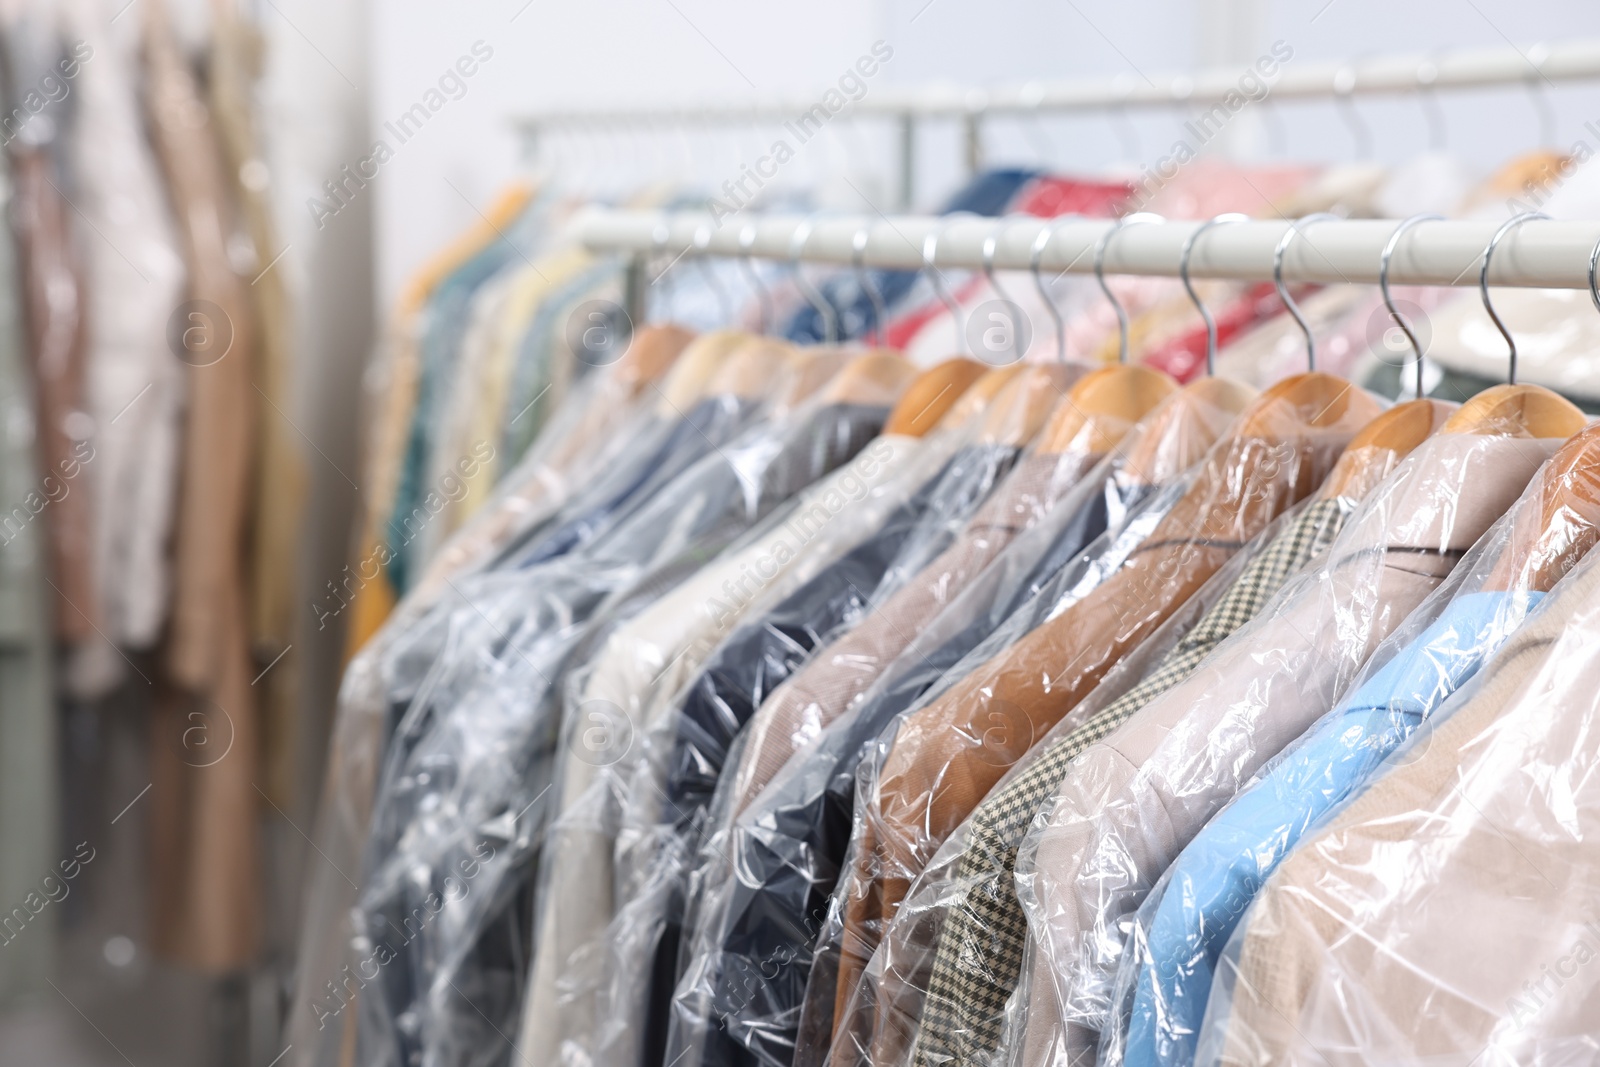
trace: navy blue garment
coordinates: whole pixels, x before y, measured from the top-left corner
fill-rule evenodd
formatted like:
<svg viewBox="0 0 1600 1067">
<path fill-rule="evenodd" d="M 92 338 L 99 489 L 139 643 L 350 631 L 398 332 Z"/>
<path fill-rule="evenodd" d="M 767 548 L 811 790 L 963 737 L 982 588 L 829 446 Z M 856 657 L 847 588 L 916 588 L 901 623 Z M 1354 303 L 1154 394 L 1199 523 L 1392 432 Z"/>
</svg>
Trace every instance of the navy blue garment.
<svg viewBox="0 0 1600 1067">
<path fill-rule="evenodd" d="M 667 809 L 662 817 L 692 844 L 697 839 L 731 747 L 762 701 L 850 619 L 865 613 L 892 567 L 914 568 L 943 550 L 963 518 L 971 515 L 1012 467 L 1021 451 L 1012 446 L 988 444 L 964 448 L 887 519 L 882 527 L 758 619 L 740 628 L 719 647 L 685 694 L 666 780 Z M 660 1063 L 665 1046 L 672 991 L 676 983 L 685 901 L 683 884 L 676 884 L 664 909 L 661 934 L 656 948 L 642 1041 L 643 1063 Z"/>
<path fill-rule="evenodd" d="M 1037 171 L 1018 168 L 989 170 L 977 176 L 942 206 L 939 214 L 968 213 L 989 217 L 1001 215 L 1024 185 L 1039 175 Z M 823 299 L 835 310 L 841 340 L 864 338 L 874 327 L 874 307 L 866 291 L 862 289 L 854 271 L 831 276 L 819 285 Z M 918 275 L 916 271 L 871 270 L 867 272 L 871 284 L 875 285 L 885 307 L 891 311 L 912 289 Z M 825 324 L 816 308 L 808 304 L 797 311 L 783 331 L 785 338 L 798 343 L 823 343 L 827 340 Z"/>
<path fill-rule="evenodd" d="M 1043 615 L 1076 569 L 1063 567 L 1078 558 L 1117 520 L 1137 510 L 1155 495 L 1151 487 L 1119 484 L 1114 474 L 1064 522 L 1026 580 L 1005 593 L 999 607 L 928 654 L 915 657 L 866 704 L 825 732 L 800 765 L 782 774 L 750 805 L 728 843 L 735 871 L 730 904 L 711 932 L 718 953 L 699 983 L 713 988 L 712 1001 L 674 1002 L 666 1058 L 682 1067 L 738 1065 L 791 1066 L 799 1036 L 799 1014 L 813 966 L 813 948 L 851 838 L 857 767 L 867 746 L 947 673 L 991 637 L 994 617 L 1009 618 L 1022 611 Z M 818 974 L 837 973 L 837 961 L 817 961 Z"/>
</svg>

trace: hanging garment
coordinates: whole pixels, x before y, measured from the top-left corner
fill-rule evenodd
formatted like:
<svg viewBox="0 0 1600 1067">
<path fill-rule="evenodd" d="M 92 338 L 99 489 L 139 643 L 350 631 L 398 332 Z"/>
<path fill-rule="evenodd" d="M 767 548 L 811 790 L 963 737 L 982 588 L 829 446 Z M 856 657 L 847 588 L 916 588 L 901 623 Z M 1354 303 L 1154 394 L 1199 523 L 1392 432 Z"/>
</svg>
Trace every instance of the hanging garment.
<svg viewBox="0 0 1600 1067">
<path fill-rule="evenodd" d="M 1324 491 L 1254 560 L 1214 608 L 1132 689 L 1093 717 L 1101 729 L 1076 731 L 1070 737 L 1048 745 L 993 791 L 943 849 L 914 892 L 917 913 L 947 911 L 937 944 L 913 1054 L 917 1067 L 976 1060 L 993 1054 L 1000 1037 L 1006 1002 L 1016 985 L 1024 947 L 1025 925 L 1013 885 L 1016 850 L 1040 803 L 1057 784 L 1065 767 L 1103 728 L 1116 726 L 1187 676 L 1230 634 L 1249 621 L 1288 578 L 1323 551 L 1340 532 L 1360 502 L 1404 456 L 1395 446 L 1367 443 L 1370 427 L 1347 449 Z M 1444 404 L 1424 404 L 1418 432 L 1404 444 L 1431 433 L 1450 411 Z M 901 1016 L 914 1023 L 915 1006 L 907 1006 Z M 1373 423 L 1389 422 L 1388 414 Z"/>
<path fill-rule="evenodd" d="M 980 648 L 1011 617 L 1032 603 L 1041 614 L 1068 590 L 1156 523 L 1176 494 L 1156 491 L 1177 482 L 1234 417 L 1235 408 L 1181 393 L 1169 398 L 1040 520 L 998 554 L 916 637 L 846 713 L 794 756 L 739 816 L 726 838 L 708 838 L 713 854 L 700 865 L 713 867 L 686 967 L 675 994 L 666 1059 L 684 1064 L 761 1063 L 788 1066 L 794 1059 L 802 999 L 813 964 L 812 949 L 848 844 L 857 763 L 864 746 L 968 656 L 981 662 Z"/>
<path fill-rule="evenodd" d="M 689 338 L 681 329 L 642 330 L 624 359 L 591 375 L 552 422 L 548 431 L 504 481 L 502 492 L 437 554 L 427 572 L 348 665 L 338 696 L 315 838 L 317 851 L 328 862 L 310 867 L 297 959 L 301 975 L 287 1023 L 289 1039 L 308 1055 L 317 1044 L 320 1021 L 314 1008 L 327 976 L 339 972 L 357 889 L 342 872 L 359 870 L 389 724 L 386 696 L 397 682 L 392 656 L 407 630 L 444 596 L 453 595 L 452 583 L 486 565 L 504 544 L 544 521 L 630 445 L 636 426 L 646 423 L 660 400 L 653 388 L 656 376 L 682 352 Z M 382 581 L 380 555 L 356 568 L 361 582 Z M 338 600 L 318 606 L 319 624 L 343 607 Z M 675 393 L 670 374 L 662 389 L 667 396 Z"/>
<path fill-rule="evenodd" d="M 922 1007 L 933 943 L 942 917 L 937 908 L 930 911 L 921 907 L 924 888 L 937 879 L 939 866 L 966 823 L 943 844 L 927 868 L 916 878 L 870 958 L 855 991 L 834 1028 L 852 1035 L 847 1049 L 834 1048 L 830 1064 L 900 1064 L 906 1062 Z M 1299 519 L 1304 503 L 1278 517 L 1219 570 L 1133 652 L 1114 668 L 1079 706 L 1086 722 L 1091 725 L 1108 703 L 1113 703 L 1152 668 L 1175 650 L 1176 644 L 1210 613 L 1278 535 Z M 1020 769 L 1039 747 L 1017 762 Z M 1053 731 L 1040 744 L 1049 745 L 1055 735 Z"/>
<path fill-rule="evenodd" d="M 1123 1028 L 1114 1024 L 1102 1035 L 1102 1062 L 1190 1064 L 1219 955 L 1249 900 L 1308 829 L 1362 785 L 1374 768 L 1495 653 L 1547 591 L 1600 538 L 1600 482 L 1592 465 L 1600 451 L 1600 431 L 1577 434 L 1550 459 L 1511 511 L 1492 528 L 1452 574 L 1377 651 L 1363 681 L 1225 808 L 1190 842 L 1142 906 L 1120 968 L 1114 1005 L 1133 997 L 1125 1054 L 1120 1047 Z"/>
<path fill-rule="evenodd" d="M 143 5 L 148 119 L 180 225 L 190 295 L 209 330 L 204 348 L 188 348 L 186 433 L 173 547 L 178 567 L 163 664 L 170 687 L 159 693 L 151 748 L 152 800 L 153 943 L 163 955 L 207 970 L 227 972 L 253 960 L 260 929 L 257 768 L 259 736 L 249 639 L 246 541 L 254 447 L 254 320 L 245 282 L 234 272 L 227 248 L 235 219 L 222 153 L 205 103 L 178 47 L 163 0 Z"/>
<path fill-rule="evenodd" d="M 137 19 L 111 26 L 114 5 L 96 0 L 77 0 L 62 9 L 68 31 L 93 50 L 93 61 L 83 64 L 76 80 L 78 110 L 72 133 L 78 205 L 93 232 L 81 244 L 86 256 L 86 282 L 92 297 L 87 306 L 87 410 L 95 423 L 87 483 L 72 490 L 92 494 L 94 517 L 94 574 L 105 636 L 123 648 L 147 649 L 156 643 L 166 617 L 172 577 L 167 551 L 177 490 L 184 366 L 167 347 L 167 318 L 180 303 L 184 266 L 176 247 L 171 216 L 136 96 L 127 91 L 139 72 Z M 96 642 L 107 667 L 94 690 L 121 676 L 128 666 L 112 647 Z"/>
<path fill-rule="evenodd" d="M 74 238 L 73 210 L 62 191 L 65 144 L 55 117 L 29 123 L 28 136 L 11 138 L 12 214 L 22 278 L 31 380 L 38 423 L 38 449 L 43 471 L 69 484 L 93 461 L 92 420 L 85 410 L 86 332 L 87 303 L 83 272 Z M 41 514 L 49 534 L 46 542 L 55 606 L 51 615 L 59 638 L 71 646 L 95 640 L 102 621 L 93 569 L 91 495 L 82 484 L 70 487 Z M 11 78 L 24 79 L 54 61 L 13 54 Z M 20 41 L 13 37 L 9 51 L 16 54 Z M 28 90 L 14 88 L 7 96 L 13 98 Z"/>
<path fill-rule="evenodd" d="M 1369 785 L 1296 848 L 1268 881 L 1226 949 L 1200 1041 L 1197 1060 L 1210 1064 L 1408 1064 L 1483 1061 L 1533 1063 L 1583 1062 L 1592 1052 L 1598 1000 L 1594 975 L 1595 803 L 1596 634 L 1600 565 L 1591 553 L 1545 600 L 1478 675 L 1381 766 Z"/>
<path fill-rule="evenodd" d="M 1239 630 L 1184 682 L 1169 690 L 1113 735 L 1083 752 L 1041 808 L 1019 852 L 1017 886 L 1029 926 L 1035 976 L 1016 995 L 1030 1005 L 1026 1049 L 1011 1047 L 1031 1065 L 1075 1057 L 1096 1047 L 1123 941 L 1120 926 L 1179 850 L 1257 767 L 1324 712 L 1378 644 L 1446 576 L 1464 552 L 1512 502 L 1557 443 L 1484 433 L 1442 433 L 1424 442 L 1366 502 L 1317 569 L 1288 584 L 1257 620 Z M 1262 661 L 1276 666 L 1263 676 Z"/>
<path fill-rule="evenodd" d="M 661 488 L 649 503 L 582 549 L 535 566 L 494 569 L 454 585 L 463 603 L 449 614 L 445 642 L 394 733 L 374 809 L 359 915 L 365 938 L 402 958 L 361 990 L 358 1052 L 367 1063 L 403 1063 L 414 1053 L 451 1063 L 513 1028 L 525 987 L 540 988 L 540 973 L 528 974 L 528 952 L 546 950 L 526 929 L 545 830 L 563 792 L 551 784 L 557 767 L 584 748 L 590 724 L 575 716 L 565 732 L 559 714 L 567 667 L 584 662 L 615 630 L 799 491 L 849 459 L 882 425 L 887 403 L 848 402 L 823 395 L 719 448 Z M 449 900 L 448 916 L 437 917 L 450 878 L 460 885 L 471 867 L 470 892 Z M 344 1005 L 323 999 L 322 1012 L 336 1015 Z M 436 918 L 404 922 L 426 907 Z"/>
<path fill-rule="evenodd" d="M 57 814 L 60 808 L 57 754 L 58 717 L 54 701 L 52 631 L 49 614 L 52 601 L 44 578 L 45 540 L 49 533 L 40 518 L 52 505 L 51 494 L 58 481 L 45 482 L 37 451 L 38 431 L 28 373 L 18 250 L 10 229 L 0 229 L 0 499 L 8 507 L 0 516 L 0 688 L 5 704 L 0 720 L 0 856 L 0 891 L 6 899 L 24 904 L 38 893 L 40 872 L 56 873 L 61 853 Z M 42 906 L 19 928 L 12 913 L 0 928 L 0 997 L 9 1001 L 45 991 L 42 984 L 57 964 L 56 909 Z M 9 209 L 14 191 L 7 158 L 0 154 L 0 210 Z"/>
<path fill-rule="evenodd" d="M 486 212 L 482 222 L 441 252 L 410 280 L 400 299 L 365 385 L 365 404 L 370 410 L 363 462 L 362 482 L 366 489 L 356 567 L 389 541 L 387 529 L 400 479 L 399 461 L 420 381 L 420 340 L 423 312 L 430 294 L 444 277 L 487 244 L 500 239 L 500 232 L 524 211 L 533 194 L 530 188 L 515 185 L 499 195 Z M 346 651 L 353 656 L 379 628 L 400 595 L 385 575 L 366 583 L 357 594 L 346 636 Z"/>
<path fill-rule="evenodd" d="M 988 404 L 959 402 L 943 422 L 965 415 L 960 425 L 932 431 L 917 465 L 927 472 L 953 446 L 956 450 L 886 521 L 770 610 L 740 628 L 713 653 L 700 674 L 675 699 L 673 712 L 645 736 L 641 764 L 630 784 L 617 845 L 617 862 L 624 898 L 606 934 L 607 970 L 602 985 L 598 1057 L 606 1062 L 628 1062 L 659 1057 L 666 1041 L 667 1009 L 676 980 L 685 892 L 706 814 L 731 745 L 767 692 L 830 635 L 910 578 L 951 539 L 1018 458 L 1019 445 L 987 429 L 998 421 L 1024 443 L 1037 428 L 1050 404 L 1083 368 L 1039 367 L 1014 376 Z"/>
<path fill-rule="evenodd" d="M 549 989 L 557 1009 L 531 997 L 525 1023 L 534 1034 L 561 1033 L 560 1041 L 586 1052 L 561 1051 L 561 1057 L 593 1053 L 596 999 L 603 981 L 607 926 L 628 895 L 627 881 L 613 863 L 628 790 L 646 779 L 657 793 L 663 786 L 648 765 L 647 745 L 671 718 L 672 698 L 743 616 L 815 574 L 856 538 L 876 528 L 946 461 L 963 439 L 959 433 L 935 433 L 930 439 L 888 432 L 871 441 L 853 440 L 846 454 L 862 449 L 860 455 L 796 499 L 790 507 L 721 558 L 712 561 L 610 635 L 569 684 L 567 722 L 586 732 L 603 723 L 627 744 L 623 751 L 591 752 L 576 742 L 561 771 L 560 817 L 553 834 L 562 861 L 545 876 L 534 996 Z M 889 411 L 852 404 L 864 413 L 857 426 L 869 436 L 881 428 Z M 908 383 L 911 369 L 896 357 L 866 356 L 865 360 L 892 359 L 900 385 Z M 523 1036 L 526 1055 L 539 1057 L 543 1042 L 529 1043 L 527 1030 Z"/>
<path fill-rule="evenodd" d="M 905 717 L 877 760 L 865 766 L 851 874 L 837 893 L 843 912 L 842 949 L 834 1015 L 841 1018 L 866 962 L 916 874 L 1005 771 L 1080 702 L 1114 664 L 1133 649 L 1278 514 L 1318 487 L 1353 434 L 1377 413 L 1377 403 L 1339 380 L 1312 375 L 1279 386 L 1261 396 L 1241 419 L 1240 427 L 1217 445 L 1192 486 L 1158 527 L 1094 590 L 1057 609 L 1052 617 L 936 700 Z M 835 1028 L 835 1053 L 860 1037 Z"/>
</svg>

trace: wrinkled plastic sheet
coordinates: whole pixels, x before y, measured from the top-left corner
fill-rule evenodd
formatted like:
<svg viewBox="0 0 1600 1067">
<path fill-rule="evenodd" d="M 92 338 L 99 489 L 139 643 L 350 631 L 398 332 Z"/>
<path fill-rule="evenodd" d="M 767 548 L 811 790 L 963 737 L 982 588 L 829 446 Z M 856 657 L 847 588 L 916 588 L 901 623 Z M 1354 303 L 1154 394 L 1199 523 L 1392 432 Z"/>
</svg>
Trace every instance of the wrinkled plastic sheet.
<svg viewBox="0 0 1600 1067">
<path fill-rule="evenodd" d="M 1484 535 L 1446 580 L 1381 644 L 1339 704 L 1260 770 L 1251 783 L 1208 823 L 1160 879 L 1137 913 L 1113 989 L 1114 1022 L 1102 1032 L 1101 1062 L 1122 1063 L 1126 1051 L 1134 1063 L 1191 1064 L 1218 960 L 1246 905 L 1298 841 L 1368 782 L 1378 764 L 1401 745 L 1502 647 L 1544 595 L 1594 544 L 1600 513 L 1600 477 L 1592 467 L 1573 469 L 1600 434 L 1576 436 L 1543 467 L 1513 508 Z"/>
<path fill-rule="evenodd" d="M 1212 989 L 1196 1058 L 1202 1064 L 1324 1063 L 1329 1065 L 1454 1063 L 1563 1065 L 1595 1062 L 1597 1051 L 1596 895 L 1599 890 L 1600 737 L 1600 561 L 1593 553 L 1557 586 L 1493 660 L 1377 769 L 1369 785 L 1306 838 L 1265 885 L 1229 942 Z"/>
<path fill-rule="evenodd" d="M 392 956 L 361 989 L 358 1052 L 367 1064 L 404 1063 L 415 1053 L 435 1063 L 464 1063 L 499 1040 L 492 1032 L 514 1027 L 527 963 L 530 878 L 551 812 L 549 789 L 560 731 L 560 680 L 590 627 L 607 616 L 603 605 L 637 585 L 670 584 L 859 447 L 885 415 L 837 405 L 806 404 L 773 423 L 756 426 L 690 466 L 629 515 L 576 551 L 530 566 L 489 570 L 452 584 L 456 595 L 404 635 L 399 683 L 415 685 L 395 728 L 374 805 L 354 934 L 347 951 L 357 973 L 375 954 Z"/>
<path fill-rule="evenodd" d="M 1285 585 L 1253 620 L 1218 647 L 1188 678 L 1148 705 L 1115 733 L 1079 755 L 1054 796 L 1043 803 L 1018 853 L 1016 886 L 1030 927 L 1022 980 L 1009 1005 L 1003 1052 L 1010 1063 L 1063 1064 L 1093 1051 L 1110 1016 L 1113 981 L 1122 958 L 1131 916 L 1184 845 L 1269 760 L 1333 705 L 1380 643 L 1438 586 L 1467 550 L 1511 504 L 1559 442 L 1452 433 L 1424 441 L 1368 499 L 1315 568 Z"/>
<path fill-rule="evenodd" d="M 1222 410 L 1196 411 L 1191 419 L 1175 419 L 1162 407 L 1133 430 L 1128 439 L 965 586 L 842 716 L 796 754 L 759 794 L 742 806 L 732 787 L 737 775 L 722 774 L 696 864 L 682 976 L 675 990 L 666 1060 L 688 1065 L 745 1062 L 788 1065 L 794 1060 L 803 993 L 813 962 L 813 946 L 844 856 L 850 829 L 857 766 L 865 745 L 940 682 L 965 656 L 981 663 L 992 651 L 973 653 L 1019 609 L 1047 611 L 1047 606 L 1086 580 L 1100 558 L 1154 525 L 1176 494 L 1158 492 L 1125 467 L 1128 454 L 1147 455 L 1149 477 L 1178 481 L 1233 417 Z M 1095 543 L 1107 526 L 1115 532 Z"/>
<path fill-rule="evenodd" d="M 831 1063 L 864 1063 L 874 1058 L 875 1011 L 869 994 L 855 1014 L 848 1009 L 865 971 L 916 876 L 995 784 L 1058 722 L 1085 723 L 1081 703 L 1116 664 L 1145 641 L 1246 545 L 1322 482 L 1351 438 L 1379 409 L 1359 396 L 1341 416 L 1315 428 L 1310 420 L 1327 415 L 1322 402 L 1287 421 L 1288 433 L 1234 432 L 1218 442 L 1162 521 L 1108 565 L 1092 584 L 1055 603 L 1025 631 L 1009 623 L 996 634 L 1005 644 L 988 646 L 993 655 L 936 698 L 911 711 L 881 737 L 861 765 L 847 877 L 841 879 L 817 945 L 819 962 L 836 952 L 840 961 L 835 982 L 814 967 L 802 1016 L 799 1063 L 822 1063 L 821 1034 L 831 1029 Z M 885 1019 L 884 1042 L 898 1046 L 904 1028 Z"/>
</svg>

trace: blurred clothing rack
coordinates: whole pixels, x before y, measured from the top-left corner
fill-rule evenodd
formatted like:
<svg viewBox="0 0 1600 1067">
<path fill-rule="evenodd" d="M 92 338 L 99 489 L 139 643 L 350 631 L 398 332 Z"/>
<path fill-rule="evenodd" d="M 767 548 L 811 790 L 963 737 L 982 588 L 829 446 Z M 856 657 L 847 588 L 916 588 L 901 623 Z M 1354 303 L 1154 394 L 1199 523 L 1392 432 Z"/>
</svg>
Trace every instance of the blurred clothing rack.
<svg viewBox="0 0 1600 1067">
<path fill-rule="evenodd" d="M 932 267 L 982 270 L 984 243 L 994 235 L 994 269 L 1032 270 L 1035 243 L 1046 229 L 1053 230 L 1037 260 L 1045 275 L 1093 273 L 1095 248 L 1113 221 L 931 216 L 839 216 L 759 215 L 718 219 L 699 212 L 633 212 L 590 208 L 573 221 L 573 237 L 592 251 L 632 254 L 629 313 L 639 322 L 646 261 L 652 256 L 672 258 L 699 255 L 760 258 L 908 270 L 923 269 L 928 238 L 936 236 Z M 1588 289 L 1590 256 L 1600 239 L 1600 222 L 1530 220 L 1504 235 L 1492 260 L 1489 281 L 1492 286 Z M 1283 254 L 1283 280 L 1329 284 L 1378 284 L 1382 252 L 1399 220 L 1309 220 Z M 1485 249 L 1501 224 L 1496 221 L 1427 221 L 1408 230 L 1395 250 L 1388 277 L 1393 285 L 1476 286 Z M 1276 220 L 1241 222 L 1211 229 L 1196 242 L 1190 261 L 1190 277 L 1264 281 L 1273 278 L 1275 251 L 1291 222 Z M 1104 253 L 1106 274 L 1178 276 L 1182 247 L 1202 222 L 1161 222 L 1123 227 Z M 795 237 L 805 232 L 802 254 L 794 255 Z M 866 244 L 858 250 L 856 240 L 864 232 Z"/>
<path fill-rule="evenodd" d="M 922 120 L 955 120 L 962 124 L 967 168 L 974 173 L 982 166 L 983 122 L 990 117 L 1032 114 L 1064 114 L 1134 107 L 1206 107 L 1224 103 L 1230 94 L 1238 94 L 1245 67 L 1225 67 L 1190 75 L 1181 74 L 1142 80 L 1128 76 L 1096 81 L 1033 81 L 1016 86 L 987 89 L 946 84 L 878 88 L 846 108 L 847 118 L 889 120 L 898 124 L 899 207 L 912 204 L 916 128 Z M 1392 55 L 1354 61 L 1280 65 L 1266 81 L 1271 99 L 1316 99 L 1521 85 L 1535 92 L 1558 83 L 1600 79 L 1600 38 L 1556 43 Z M 821 94 L 743 104 L 715 104 L 635 109 L 549 109 L 515 117 L 525 157 L 532 158 L 541 135 L 556 130 L 742 125 L 791 121 L 817 107 Z"/>
</svg>

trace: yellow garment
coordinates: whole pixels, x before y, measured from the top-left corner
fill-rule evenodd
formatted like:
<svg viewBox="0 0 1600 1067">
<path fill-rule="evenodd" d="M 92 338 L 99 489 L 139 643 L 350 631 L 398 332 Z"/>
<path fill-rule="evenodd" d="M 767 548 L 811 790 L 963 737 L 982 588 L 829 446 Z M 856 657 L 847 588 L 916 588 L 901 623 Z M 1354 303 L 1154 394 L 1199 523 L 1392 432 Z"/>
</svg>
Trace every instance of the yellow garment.
<svg viewBox="0 0 1600 1067">
<path fill-rule="evenodd" d="M 520 183 L 502 192 L 485 214 L 485 218 L 426 263 L 403 289 L 391 328 L 386 363 L 371 388 L 374 417 L 363 481 L 365 489 L 363 530 L 353 571 L 361 562 L 379 552 L 383 519 L 388 515 L 398 485 L 400 462 L 420 379 L 419 337 L 421 312 L 434 289 L 449 274 L 487 246 L 527 207 L 535 192 L 531 186 Z M 352 598 L 351 619 L 346 637 L 346 660 L 370 638 L 393 608 L 398 597 L 381 568 L 376 578 L 361 585 Z"/>
</svg>

